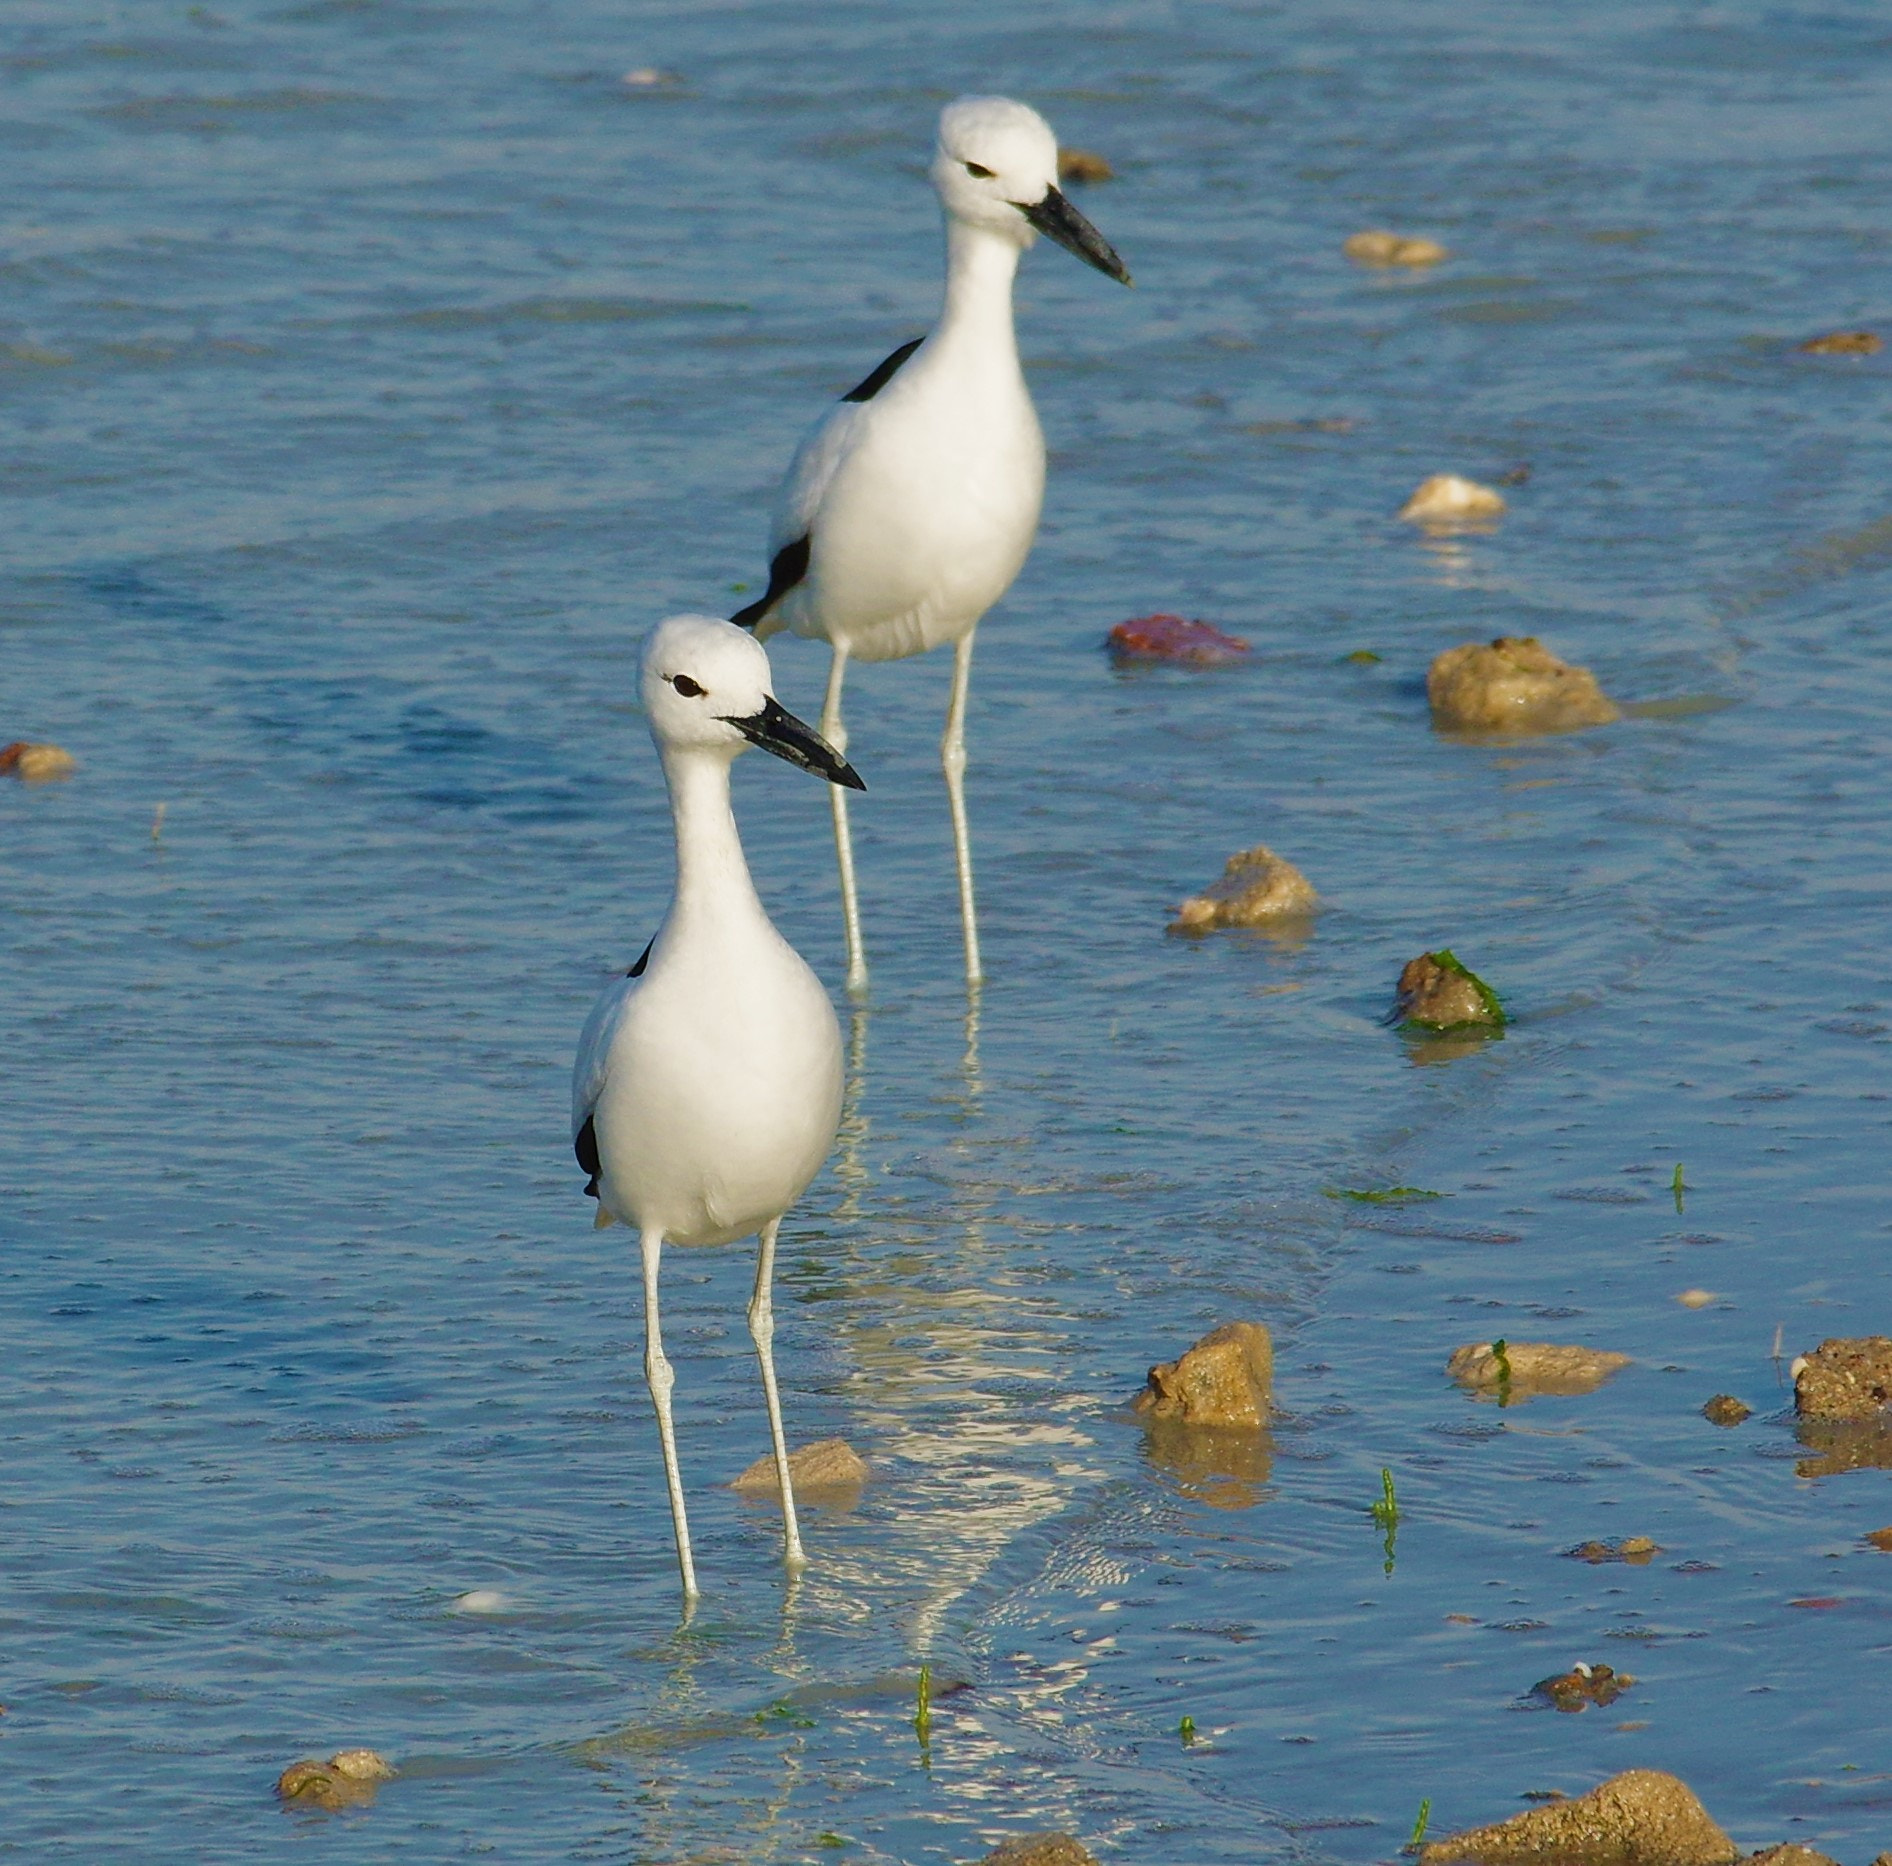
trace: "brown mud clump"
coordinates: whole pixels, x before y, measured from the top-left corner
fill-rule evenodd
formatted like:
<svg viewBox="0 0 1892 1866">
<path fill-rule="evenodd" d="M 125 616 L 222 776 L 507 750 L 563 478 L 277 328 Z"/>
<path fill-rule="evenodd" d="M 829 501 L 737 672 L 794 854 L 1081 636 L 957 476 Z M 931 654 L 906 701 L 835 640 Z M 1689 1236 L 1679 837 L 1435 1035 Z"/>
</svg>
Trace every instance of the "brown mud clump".
<svg viewBox="0 0 1892 1866">
<path fill-rule="evenodd" d="M 1862 1539 L 1870 1546 L 1882 1552 L 1892 1553 L 1892 1526 L 1866 1533 Z"/>
<path fill-rule="evenodd" d="M 1722 1394 L 1713 1396 L 1701 1409 L 1703 1416 L 1718 1427 L 1729 1428 L 1740 1426 L 1752 1415 L 1752 1409 L 1735 1396 Z"/>
<path fill-rule="evenodd" d="M 15 741 L 0 748 L 0 775 L 12 775 L 23 781 L 33 783 L 62 780 L 70 776 L 77 768 L 77 760 L 61 747 L 47 743 Z"/>
<path fill-rule="evenodd" d="M 1146 1388 L 1135 1397 L 1134 1410 L 1149 1419 L 1201 1426 L 1258 1428 L 1267 1424 L 1271 1402 L 1272 1346 L 1268 1330 L 1261 1324 L 1238 1321 L 1222 1325 L 1202 1338 L 1175 1361 L 1151 1367 Z"/>
<path fill-rule="evenodd" d="M 1466 643 L 1438 654 L 1427 675 L 1427 692 L 1435 726 L 1446 731 L 1513 734 L 1546 734 L 1580 730 L 1616 721 L 1621 713 L 1588 670 L 1565 662 L 1532 637 L 1498 637 L 1488 643 Z"/>
<path fill-rule="evenodd" d="M 1250 651 L 1250 643 L 1209 623 L 1169 613 L 1159 613 L 1118 623 L 1109 630 L 1105 645 L 1118 662 L 1160 662 L 1199 667 L 1226 665 L 1244 658 Z"/>
<path fill-rule="evenodd" d="M 330 1809 L 361 1805 L 372 1800 L 380 1784 L 394 1778 L 397 1771 L 374 1750 L 359 1747 L 340 1750 L 324 1762 L 307 1759 L 290 1765 L 278 1778 L 275 1791 L 281 1800 Z"/>
<path fill-rule="evenodd" d="M 1311 917 L 1319 908 L 1319 897 L 1300 869 L 1259 844 L 1228 858 L 1223 874 L 1200 893 L 1180 903 L 1168 932 L 1193 935 L 1224 928 L 1270 927 Z"/>
<path fill-rule="evenodd" d="M 1546 1700 L 1560 1712 L 1575 1713 L 1594 1705 L 1608 1706 L 1636 1683 L 1632 1675 L 1616 1672 L 1606 1664 L 1588 1664 L 1579 1662 L 1565 1673 L 1541 1680 L 1532 1687 L 1532 1694 Z"/>
<path fill-rule="evenodd" d="M 1801 1419 L 1877 1421 L 1892 1398 L 1892 1340 L 1880 1335 L 1860 1338 L 1828 1338 L 1810 1355 L 1795 1359 L 1793 1366 L 1796 1410 Z"/>
<path fill-rule="evenodd" d="M 1618 1774 L 1581 1796 L 1533 1808 L 1502 1822 L 1457 1833 L 1426 1845 L 1419 1854 L 1420 1866 L 1448 1866 L 1454 1862 L 1472 1862 L 1474 1866 L 1622 1866 L 1732 1866 L 1738 1848 L 1680 1779 L 1661 1771 L 1634 1769 Z"/>
<path fill-rule="evenodd" d="M 1061 182 L 1084 184 L 1109 182 L 1115 178 L 1115 170 L 1107 158 L 1096 152 L 1079 148 L 1061 148 L 1058 155 L 1058 177 Z"/>
<path fill-rule="evenodd" d="M 1438 1031 L 1462 1030 L 1470 1027 L 1503 1028 L 1508 1018 L 1496 993 L 1447 948 L 1418 956 L 1403 967 L 1396 988 L 1395 1019 L 1403 1025 Z"/>
<path fill-rule="evenodd" d="M 1378 267 L 1423 267 L 1439 263 L 1449 257 L 1448 248 L 1426 237 L 1401 235 L 1385 229 L 1372 229 L 1353 234 L 1344 242 L 1343 251 L 1347 257 L 1362 265 Z"/>
<path fill-rule="evenodd" d="M 1830 332 L 1808 340 L 1797 346 L 1798 351 L 1805 354 L 1859 356 L 1878 354 L 1884 347 L 1883 340 L 1874 332 L 1866 330 Z"/>
<path fill-rule="evenodd" d="M 1587 1541 L 1565 1551 L 1567 1557 L 1584 1561 L 1593 1565 L 1609 1562 L 1623 1562 L 1631 1565 L 1646 1566 L 1655 1556 L 1664 1552 L 1660 1545 L 1646 1536 L 1632 1536 L 1613 1541 L 1601 1540 Z"/>
<path fill-rule="evenodd" d="M 870 1466 L 841 1438 L 835 1437 L 809 1444 L 789 1453 L 790 1479 L 798 1499 L 805 1498 L 811 1501 L 845 1503 L 856 1498 L 870 1475 Z M 757 1459 L 734 1480 L 731 1487 L 748 1496 L 766 1498 L 780 1497 L 780 1480 L 773 1454 Z"/>
<path fill-rule="evenodd" d="M 1495 1396 L 1503 1405 L 1539 1396 L 1575 1396 L 1590 1393 L 1632 1360 L 1628 1355 L 1579 1346 L 1503 1341 L 1460 1346 L 1449 1358 L 1446 1370 L 1451 1379 L 1481 1395 Z"/>
<path fill-rule="evenodd" d="M 1076 1839 L 1064 1833 L 1047 1831 L 1013 1838 L 1002 1843 L 985 1856 L 979 1866 L 1098 1866 L 1095 1856 Z"/>
<path fill-rule="evenodd" d="M 1508 503 L 1495 489 L 1455 474 L 1443 473 L 1429 476 L 1414 491 L 1396 515 L 1401 519 L 1433 530 L 1454 528 L 1467 523 L 1487 523 L 1505 513 Z"/>
</svg>

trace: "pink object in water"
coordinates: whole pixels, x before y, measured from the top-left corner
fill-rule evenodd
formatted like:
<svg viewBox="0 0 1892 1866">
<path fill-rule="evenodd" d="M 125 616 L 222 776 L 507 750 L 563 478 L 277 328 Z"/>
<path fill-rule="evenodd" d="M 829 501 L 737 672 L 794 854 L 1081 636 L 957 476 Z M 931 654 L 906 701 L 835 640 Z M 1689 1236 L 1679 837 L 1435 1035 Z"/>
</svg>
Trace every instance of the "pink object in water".
<svg viewBox="0 0 1892 1866">
<path fill-rule="evenodd" d="M 1107 638 L 1107 646 L 1115 659 L 1157 661 L 1196 666 L 1217 666 L 1238 660 L 1250 652 L 1250 643 L 1203 621 L 1186 619 L 1174 614 L 1160 613 L 1115 624 Z"/>
</svg>

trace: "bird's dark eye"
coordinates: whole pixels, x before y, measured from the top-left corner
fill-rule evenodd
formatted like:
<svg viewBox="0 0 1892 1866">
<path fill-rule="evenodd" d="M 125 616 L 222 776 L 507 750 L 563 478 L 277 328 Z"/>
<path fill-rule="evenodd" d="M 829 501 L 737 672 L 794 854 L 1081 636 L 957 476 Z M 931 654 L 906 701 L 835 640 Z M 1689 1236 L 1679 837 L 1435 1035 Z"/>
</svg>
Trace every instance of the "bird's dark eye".
<svg viewBox="0 0 1892 1866">
<path fill-rule="evenodd" d="M 993 178 L 995 172 L 990 169 L 976 163 L 968 161 L 962 164 L 967 173 L 975 178 L 982 179 L 988 179 Z"/>
<path fill-rule="evenodd" d="M 702 697 L 707 690 L 687 675 L 679 674 L 669 678 L 676 692 L 681 696 L 687 698 Z"/>
</svg>

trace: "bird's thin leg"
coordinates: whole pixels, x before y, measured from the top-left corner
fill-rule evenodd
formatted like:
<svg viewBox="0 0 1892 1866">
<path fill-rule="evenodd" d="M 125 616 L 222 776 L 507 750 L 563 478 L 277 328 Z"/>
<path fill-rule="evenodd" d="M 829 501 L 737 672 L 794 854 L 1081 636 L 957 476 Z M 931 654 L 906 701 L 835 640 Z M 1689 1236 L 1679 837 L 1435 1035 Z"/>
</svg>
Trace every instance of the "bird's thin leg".
<svg viewBox="0 0 1892 1866">
<path fill-rule="evenodd" d="M 963 793 L 963 781 L 967 760 L 964 725 L 973 647 L 976 630 L 962 637 L 956 645 L 953 678 L 941 753 L 952 818 L 968 986 L 977 986 L 983 981 L 973 884 L 969 828 Z"/>
<path fill-rule="evenodd" d="M 760 1364 L 783 1507 L 786 1564 L 794 1572 L 805 1566 L 791 1479 L 786 1442 L 772 1354 L 773 1333 L 772 1284 L 776 1241 L 780 1220 L 776 1218 L 761 1229 L 754 1295 L 748 1309 L 748 1323 Z"/>
<path fill-rule="evenodd" d="M 640 1235 L 646 1315 L 645 1371 L 657 1416 L 685 1603 L 693 1603 L 698 1595 L 672 1418 L 671 1397 L 675 1374 L 663 1350 L 659 1314 L 659 1269 L 663 1239 L 661 1232 L 647 1230 Z"/>
<path fill-rule="evenodd" d="M 840 785 L 830 785 L 829 792 L 832 807 L 847 949 L 846 988 L 852 993 L 864 992 L 868 981 L 853 860 L 846 791 Z M 820 732 L 838 753 L 845 755 L 847 735 L 842 717 L 841 696 L 848 655 L 844 648 L 832 645 L 832 657 Z"/>
</svg>

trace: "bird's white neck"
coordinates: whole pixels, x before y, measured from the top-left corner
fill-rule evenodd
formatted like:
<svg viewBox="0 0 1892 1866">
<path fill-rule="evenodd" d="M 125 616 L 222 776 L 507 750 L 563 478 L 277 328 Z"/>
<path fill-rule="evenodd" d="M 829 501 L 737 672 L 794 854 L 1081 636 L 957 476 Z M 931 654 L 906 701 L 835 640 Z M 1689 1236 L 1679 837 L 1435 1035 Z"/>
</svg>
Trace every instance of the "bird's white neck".
<svg viewBox="0 0 1892 1866">
<path fill-rule="evenodd" d="M 947 217 L 947 276 L 944 309 L 933 344 L 942 349 L 963 341 L 974 343 L 987 352 L 1016 356 L 1013 315 L 1012 290 L 1021 248 L 996 233 Z"/>
<path fill-rule="evenodd" d="M 765 918 L 747 866 L 732 809 L 730 791 L 730 755 L 694 749 L 667 751 L 662 760 L 674 818 L 677 879 L 672 922 L 704 920 L 723 922 L 746 917 Z"/>
</svg>

